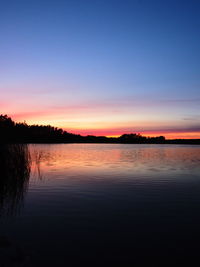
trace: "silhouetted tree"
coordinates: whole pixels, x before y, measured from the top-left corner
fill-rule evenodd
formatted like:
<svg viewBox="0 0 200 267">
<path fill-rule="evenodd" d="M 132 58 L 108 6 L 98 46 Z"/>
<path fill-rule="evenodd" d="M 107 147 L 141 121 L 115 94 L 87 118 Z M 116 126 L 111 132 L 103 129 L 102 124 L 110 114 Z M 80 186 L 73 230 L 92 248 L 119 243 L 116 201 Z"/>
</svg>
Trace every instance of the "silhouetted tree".
<svg viewBox="0 0 200 267">
<path fill-rule="evenodd" d="M 168 143 L 176 143 L 200 144 L 200 139 L 182 140 L 166 140 L 164 136 L 154 137 L 145 137 L 138 133 L 124 134 L 117 138 L 110 138 L 103 136 L 95 136 L 91 135 L 85 136 L 69 133 L 59 128 L 48 125 L 47 126 L 41 125 L 29 125 L 25 122 L 21 123 L 15 123 L 11 118 L 6 115 L 0 115 L 0 143 L 128 143 L 132 144 L 141 143 L 153 143 L 157 144 Z"/>
</svg>

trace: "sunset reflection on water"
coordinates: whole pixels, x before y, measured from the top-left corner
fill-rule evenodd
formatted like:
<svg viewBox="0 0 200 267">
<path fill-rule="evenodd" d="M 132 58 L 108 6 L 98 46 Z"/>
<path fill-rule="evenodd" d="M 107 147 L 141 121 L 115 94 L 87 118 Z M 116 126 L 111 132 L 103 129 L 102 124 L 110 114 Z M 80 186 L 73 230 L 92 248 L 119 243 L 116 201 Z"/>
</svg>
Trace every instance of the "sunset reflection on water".
<svg viewBox="0 0 200 267">
<path fill-rule="evenodd" d="M 67 266 L 79 266 L 83 264 L 90 266 L 115 266 L 120 263 L 120 266 L 163 266 L 163 258 L 169 262 L 179 263 L 185 254 L 193 258 L 198 246 L 200 232 L 199 228 L 200 220 L 200 147 L 185 145 L 134 145 L 112 144 L 43 144 L 41 145 L 29 145 L 31 171 L 26 180 L 26 189 L 23 193 L 23 198 L 21 202 L 12 202 L 21 207 L 15 217 L 2 216 L 0 222 L 1 235 L 5 236 L 20 247 L 24 247 L 32 266 Z M 16 184 L 12 182 L 8 188 L 12 188 Z M 149 265 L 150 261 L 155 265 Z"/>
<path fill-rule="evenodd" d="M 53 174 L 65 175 L 66 180 L 68 176 L 77 174 L 82 177 L 86 175 L 94 174 L 98 176 L 102 174 L 111 175 L 115 175 L 116 178 L 123 174 L 132 175 L 145 175 L 144 177 L 152 176 L 152 174 L 163 173 L 166 171 L 170 174 L 181 172 L 183 170 L 193 171 L 193 173 L 198 173 L 200 169 L 198 164 L 200 161 L 200 151 L 199 147 L 183 145 L 145 145 L 97 144 L 64 144 L 62 145 L 31 145 L 30 149 L 32 160 L 32 171 L 33 175 L 38 169 L 44 176 L 48 175 L 48 178 L 54 179 L 58 176 Z"/>
</svg>

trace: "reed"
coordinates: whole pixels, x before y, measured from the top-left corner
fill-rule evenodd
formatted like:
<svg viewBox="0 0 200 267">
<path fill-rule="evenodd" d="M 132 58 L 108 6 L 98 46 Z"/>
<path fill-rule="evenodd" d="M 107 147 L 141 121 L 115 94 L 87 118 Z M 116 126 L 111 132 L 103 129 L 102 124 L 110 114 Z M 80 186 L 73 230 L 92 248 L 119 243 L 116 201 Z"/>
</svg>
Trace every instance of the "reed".
<svg viewBox="0 0 200 267">
<path fill-rule="evenodd" d="M 5 214 L 14 214 L 19 211 L 20 208 L 23 203 L 24 195 L 27 189 L 30 175 L 31 161 L 29 152 L 28 145 L 24 144 L 11 144 L 7 145 L 5 144 L 0 144 L 0 215 Z"/>
</svg>

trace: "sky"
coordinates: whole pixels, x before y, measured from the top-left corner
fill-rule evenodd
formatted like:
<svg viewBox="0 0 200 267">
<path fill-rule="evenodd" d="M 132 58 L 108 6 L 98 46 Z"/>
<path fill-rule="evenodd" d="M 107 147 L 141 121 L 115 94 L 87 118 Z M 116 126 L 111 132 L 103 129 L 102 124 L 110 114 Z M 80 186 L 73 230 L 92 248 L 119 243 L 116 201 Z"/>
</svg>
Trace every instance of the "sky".
<svg viewBox="0 0 200 267">
<path fill-rule="evenodd" d="M 134 132 L 149 136 L 156 136 L 163 135 L 169 138 L 200 138 L 200 8 L 200 1 L 190 0 L 81 0 L 1 0 L 0 15 L 0 113 L 9 115 L 16 121 L 21 122 L 25 121 L 30 124 L 50 124 L 74 133 L 113 136 Z"/>
</svg>

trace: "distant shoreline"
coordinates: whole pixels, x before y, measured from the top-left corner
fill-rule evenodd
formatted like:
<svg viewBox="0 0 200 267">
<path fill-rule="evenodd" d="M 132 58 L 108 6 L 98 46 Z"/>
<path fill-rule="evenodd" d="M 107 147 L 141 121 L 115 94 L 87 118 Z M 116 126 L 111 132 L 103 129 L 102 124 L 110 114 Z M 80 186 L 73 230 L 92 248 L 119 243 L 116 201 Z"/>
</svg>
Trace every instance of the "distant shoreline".
<svg viewBox="0 0 200 267">
<path fill-rule="evenodd" d="M 11 142 L 1 143 L 0 141 L 0 145 L 3 144 L 7 145 L 14 144 L 28 144 L 32 145 L 43 144 L 48 145 L 54 144 L 52 145 L 61 144 L 117 144 L 115 145 L 119 144 L 134 145 L 145 145 L 143 144 L 150 145 L 200 145 L 200 139 L 195 140 L 195 142 L 190 142 L 190 140 L 186 139 L 185 138 L 183 142 L 172 140 L 174 142 L 170 142 L 171 140 L 169 142 L 167 141 L 163 143 L 132 143 L 108 142 L 27 142 Z"/>
<path fill-rule="evenodd" d="M 149 137 L 143 136 L 139 133 L 135 133 L 123 134 L 121 136 L 117 137 L 95 136 L 91 135 L 83 136 L 79 134 L 73 134 L 56 127 L 52 127 L 51 125 L 29 125 L 25 123 L 15 123 L 11 118 L 6 115 L 0 115 L 0 143 L 3 144 L 9 143 L 18 144 L 22 143 L 27 144 L 31 143 L 36 144 L 57 144 L 80 143 L 86 143 L 119 144 L 185 144 L 200 145 L 200 139 L 176 139 L 168 140 L 163 136 Z"/>
</svg>

